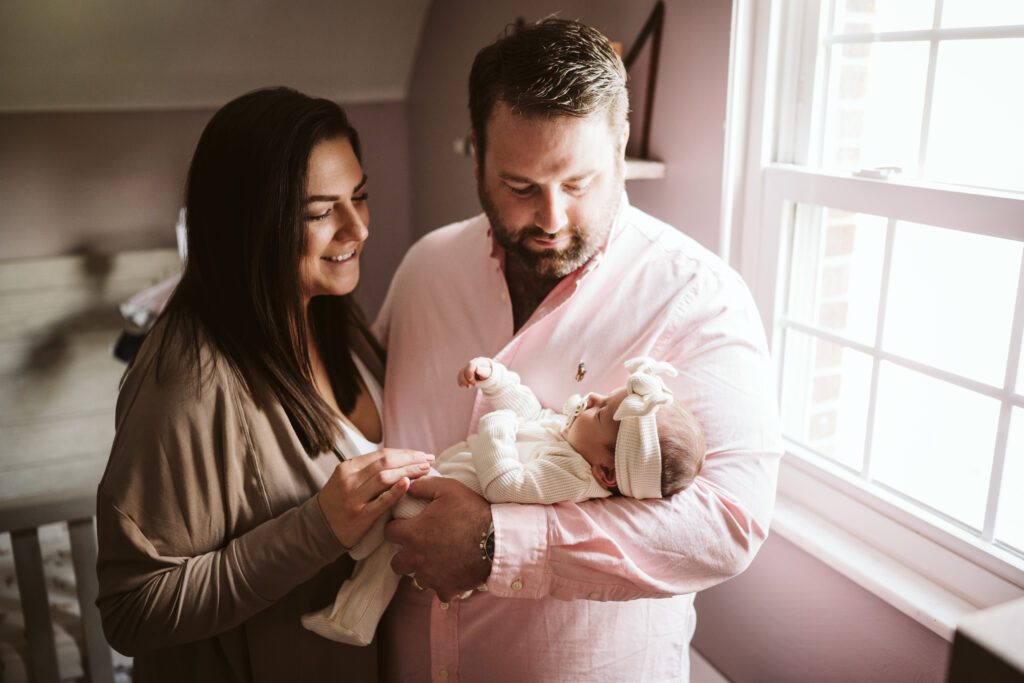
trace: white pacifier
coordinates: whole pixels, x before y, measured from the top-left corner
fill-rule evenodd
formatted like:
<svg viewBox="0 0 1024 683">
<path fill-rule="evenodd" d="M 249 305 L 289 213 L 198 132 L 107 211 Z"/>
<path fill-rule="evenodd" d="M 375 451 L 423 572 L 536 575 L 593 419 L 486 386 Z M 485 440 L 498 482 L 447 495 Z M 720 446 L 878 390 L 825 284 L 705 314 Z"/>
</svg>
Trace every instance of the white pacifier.
<svg viewBox="0 0 1024 683">
<path fill-rule="evenodd" d="M 570 422 L 580 415 L 586 408 L 589 401 L 590 393 L 582 396 L 578 394 L 571 395 L 566 401 L 563 407 L 563 413 L 570 418 Z"/>
</svg>

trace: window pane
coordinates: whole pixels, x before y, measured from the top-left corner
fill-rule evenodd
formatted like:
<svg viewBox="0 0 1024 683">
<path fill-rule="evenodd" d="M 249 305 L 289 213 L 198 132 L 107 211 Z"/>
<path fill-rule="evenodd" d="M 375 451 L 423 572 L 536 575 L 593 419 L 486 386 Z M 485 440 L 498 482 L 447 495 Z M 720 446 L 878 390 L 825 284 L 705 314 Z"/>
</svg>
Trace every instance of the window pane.
<svg viewBox="0 0 1024 683">
<path fill-rule="evenodd" d="M 787 330 L 786 336 L 782 393 L 782 410 L 783 430 L 787 436 L 859 472 L 862 468 L 871 367 L 870 357 L 848 348 L 836 345 L 793 330 Z"/>
<path fill-rule="evenodd" d="M 1024 3 L 1019 0 L 944 0 L 942 12 L 942 28 L 952 28 L 982 26 L 1015 25 L 1024 24 Z"/>
<path fill-rule="evenodd" d="M 797 211 L 790 284 L 789 314 L 792 318 L 870 345 L 875 341 L 887 220 L 877 216 L 853 213 L 832 209 L 801 205 Z"/>
<path fill-rule="evenodd" d="M 834 45 L 832 51 L 822 155 L 823 165 L 827 168 L 851 170 L 889 166 L 902 167 L 904 176 L 915 177 L 917 171 L 929 48 L 927 42 L 908 42 Z"/>
<path fill-rule="evenodd" d="M 1000 406 L 998 401 L 889 363 L 882 363 L 880 367 L 877 408 L 872 446 L 871 476 L 877 481 L 899 491 L 976 529 L 980 529 L 983 523 Z"/>
<path fill-rule="evenodd" d="M 996 521 L 995 534 L 996 538 L 1024 553 L 1024 498 L 1021 494 L 1024 489 L 1024 409 L 1015 408 L 1011 415 L 1011 422 L 1003 473 L 1000 498 Z"/>
<path fill-rule="evenodd" d="M 1020 132 L 1024 117 L 1024 86 L 1011 84 L 1006 79 L 1008 65 L 1024 65 L 1024 38 L 946 41 L 939 46 L 931 123 L 929 131 L 925 176 L 936 181 L 1019 191 L 1024 191 L 1024 135 Z"/>
<path fill-rule="evenodd" d="M 896 354 L 999 387 L 1004 385 L 1022 249 L 1020 242 L 916 224 L 897 222 L 882 348 Z"/>
<path fill-rule="evenodd" d="M 859 33 L 901 30 L 918 30 L 931 28 L 934 20 L 934 0 L 838 0 L 836 4 L 835 29 L 836 33 Z"/>
</svg>

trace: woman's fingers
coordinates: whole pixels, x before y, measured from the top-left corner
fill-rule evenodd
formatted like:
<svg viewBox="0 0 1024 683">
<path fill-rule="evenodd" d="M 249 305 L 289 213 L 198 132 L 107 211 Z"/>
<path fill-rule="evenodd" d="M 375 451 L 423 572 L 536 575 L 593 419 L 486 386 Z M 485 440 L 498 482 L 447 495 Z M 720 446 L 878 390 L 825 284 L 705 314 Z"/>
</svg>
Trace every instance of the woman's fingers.
<svg viewBox="0 0 1024 683">
<path fill-rule="evenodd" d="M 350 482 L 356 490 L 360 492 L 363 502 L 375 498 L 404 477 L 415 479 L 427 474 L 435 457 L 431 454 L 403 449 L 384 449 L 349 461 L 354 468 Z"/>
<path fill-rule="evenodd" d="M 426 463 L 421 463 L 399 468 L 381 470 L 366 477 L 357 489 L 366 500 L 370 500 L 380 495 L 404 479 L 411 480 L 417 479 L 429 473 L 430 465 Z"/>
<path fill-rule="evenodd" d="M 411 481 L 428 473 L 435 456 L 423 452 L 405 449 L 384 449 L 340 463 L 318 495 L 319 503 L 335 534 L 344 545 L 351 547 L 358 542 L 379 516 L 395 505 L 409 488 Z"/>
<path fill-rule="evenodd" d="M 343 545 L 350 548 L 356 545 L 379 517 L 397 504 L 411 484 L 409 477 L 400 477 L 391 485 L 367 497 L 364 491 L 347 489 L 343 484 L 342 469 L 340 464 L 335 472 L 318 494 L 318 502 L 332 530 Z"/>
<path fill-rule="evenodd" d="M 383 449 L 347 460 L 345 464 L 355 472 L 367 472 L 371 474 L 378 471 L 389 469 L 396 469 L 422 463 L 430 463 L 434 462 L 434 456 L 420 451 L 408 449 L 382 448 Z"/>
</svg>

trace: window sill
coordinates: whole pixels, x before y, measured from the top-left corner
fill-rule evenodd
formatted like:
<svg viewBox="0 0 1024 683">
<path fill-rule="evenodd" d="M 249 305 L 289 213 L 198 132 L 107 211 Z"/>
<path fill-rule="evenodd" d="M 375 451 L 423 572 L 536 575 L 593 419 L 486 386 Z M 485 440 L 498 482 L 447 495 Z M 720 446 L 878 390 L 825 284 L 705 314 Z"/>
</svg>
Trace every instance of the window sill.
<svg viewBox="0 0 1024 683">
<path fill-rule="evenodd" d="M 783 460 L 778 497 L 772 530 L 951 643 L 956 626 L 964 617 L 981 609 L 1024 597 L 1024 586 L 992 572 L 870 508 L 836 488 L 829 487 L 803 470 L 809 466 L 796 464 L 797 456 L 788 456 Z M 913 561 L 895 556 L 904 551 Z M 856 520 L 848 526 L 842 523 L 847 520 Z"/>
</svg>

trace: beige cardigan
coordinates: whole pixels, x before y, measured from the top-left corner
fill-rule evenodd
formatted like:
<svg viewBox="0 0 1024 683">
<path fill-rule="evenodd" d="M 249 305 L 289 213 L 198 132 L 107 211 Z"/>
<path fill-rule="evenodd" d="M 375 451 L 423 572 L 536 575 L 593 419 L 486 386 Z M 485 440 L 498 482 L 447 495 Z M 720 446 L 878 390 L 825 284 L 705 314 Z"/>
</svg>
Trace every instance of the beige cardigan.
<svg viewBox="0 0 1024 683">
<path fill-rule="evenodd" d="M 204 372 L 201 387 L 182 355 L 182 338 L 173 333 L 158 383 L 155 377 L 157 342 L 170 331 L 163 320 L 153 330 L 126 376 L 117 402 L 115 443 L 97 495 L 99 605 L 107 638 L 117 650 L 135 657 L 135 682 L 160 681 L 369 681 L 377 679 L 377 647 L 354 648 L 321 638 L 301 627 L 300 616 L 329 602 L 354 565 L 326 521 L 314 496 L 338 460 L 332 452 L 309 458 L 279 403 L 261 411 L 226 361 L 208 346 L 202 349 Z M 354 331 L 353 348 L 371 371 L 381 378 L 383 367 L 365 339 Z M 345 457 L 358 454 L 347 439 L 338 444 Z"/>
</svg>

